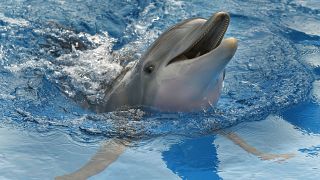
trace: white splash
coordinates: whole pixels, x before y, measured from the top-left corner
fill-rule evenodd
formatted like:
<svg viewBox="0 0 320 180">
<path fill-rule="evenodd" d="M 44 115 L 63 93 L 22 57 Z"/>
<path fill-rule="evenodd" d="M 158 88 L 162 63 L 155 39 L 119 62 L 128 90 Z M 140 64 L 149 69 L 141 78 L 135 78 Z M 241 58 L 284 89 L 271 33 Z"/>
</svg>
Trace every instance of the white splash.
<svg viewBox="0 0 320 180">
<path fill-rule="evenodd" d="M 30 25 L 29 21 L 26 20 L 21 18 L 13 18 L 7 17 L 2 13 L 0 13 L 0 20 L 1 20 L 8 23 L 13 25 L 17 25 L 22 27 L 26 27 Z"/>
<path fill-rule="evenodd" d="M 312 66 L 316 67 L 320 67 L 320 50 L 314 49 L 310 49 L 315 52 L 313 52 L 309 54 L 306 54 L 303 59 L 305 62 Z"/>
<path fill-rule="evenodd" d="M 319 19 L 317 19 L 313 17 L 306 17 L 296 16 L 292 18 L 285 20 L 288 21 L 284 24 L 287 24 L 288 27 L 298 31 L 303 32 L 310 35 L 315 35 L 319 36 L 320 34 L 320 23 Z"/>
<path fill-rule="evenodd" d="M 320 104 L 320 80 L 317 80 L 313 82 L 312 96 L 313 96 L 316 101 Z"/>
<path fill-rule="evenodd" d="M 56 64 L 60 64 L 55 68 L 55 79 L 59 79 L 59 77 L 66 76 L 70 79 L 73 87 L 77 87 L 78 90 L 83 91 L 84 94 L 99 94 L 99 91 L 105 91 L 101 88 L 101 84 L 109 82 L 113 80 L 120 73 L 123 68 L 115 58 L 110 51 L 109 44 L 104 44 L 93 50 L 81 51 L 76 51 L 75 53 L 71 54 L 64 55 L 58 58 L 57 59 Z"/>
</svg>

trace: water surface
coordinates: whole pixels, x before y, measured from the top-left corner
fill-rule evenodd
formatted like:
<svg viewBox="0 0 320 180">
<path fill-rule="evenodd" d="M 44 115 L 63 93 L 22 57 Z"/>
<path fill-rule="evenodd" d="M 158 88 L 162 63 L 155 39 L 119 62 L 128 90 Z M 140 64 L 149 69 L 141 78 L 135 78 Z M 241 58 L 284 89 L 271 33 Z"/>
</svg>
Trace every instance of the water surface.
<svg viewBox="0 0 320 180">
<path fill-rule="evenodd" d="M 320 176 L 317 170 L 319 158 L 320 66 L 320 5 L 316 0 L 302 1 L 295 0 L 271 1 L 172 1 L 99 1 L 71 1 L 11 0 L 0 2 L 0 102 L 1 109 L 0 135 L 0 178 L 5 179 L 49 179 L 76 170 L 88 160 L 97 150 L 101 142 L 114 137 L 127 138 L 134 138 L 136 143 L 105 171 L 91 179 L 155 179 L 232 179 L 236 178 L 269 179 L 275 177 L 313 179 Z M 163 113 L 151 110 L 139 109 L 98 114 L 82 108 L 77 102 L 85 97 L 94 102 L 101 100 L 105 87 L 126 67 L 137 61 L 149 45 L 167 28 L 182 20 L 193 17 L 208 17 L 217 11 L 228 11 L 231 16 L 231 23 L 226 36 L 239 38 L 239 49 L 228 67 L 223 94 L 217 106 L 209 110 L 195 113 Z M 250 144 L 267 153 L 295 153 L 295 157 L 281 163 L 270 161 L 262 161 L 216 133 L 218 129 L 235 132 Z"/>
</svg>

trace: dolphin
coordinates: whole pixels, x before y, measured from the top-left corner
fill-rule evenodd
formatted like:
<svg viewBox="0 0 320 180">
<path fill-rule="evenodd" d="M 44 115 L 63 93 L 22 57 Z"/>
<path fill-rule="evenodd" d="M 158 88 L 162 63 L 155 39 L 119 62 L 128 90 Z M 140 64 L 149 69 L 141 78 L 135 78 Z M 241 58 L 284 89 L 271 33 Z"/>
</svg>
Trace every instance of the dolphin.
<svg viewBox="0 0 320 180">
<path fill-rule="evenodd" d="M 197 18 L 188 19 L 173 26 L 159 36 L 133 68 L 120 77 L 115 80 L 111 89 L 107 90 L 102 103 L 95 107 L 95 110 L 99 112 L 106 112 L 116 110 L 123 107 L 142 106 L 153 107 L 162 111 L 195 111 L 210 107 L 218 101 L 223 84 L 225 68 L 228 63 L 235 54 L 237 47 L 237 39 L 233 38 L 223 39 L 224 35 L 229 25 L 230 17 L 228 13 L 224 12 L 219 12 L 212 15 L 209 19 Z"/>
<path fill-rule="evenodd" d="M 147 51 L 139 62 L 130 70 L 116 79 L 111 90 L 106 91 L 104 102 L 95 110 L 104 111 L 112 111 L 122 107 L 135 106 L 150 106 L 166 111 L 195 111 L 206 107 L 211 106 L 217 102 L 221 92 L 225 73 L 225 67 L 235 54 L 237 47 L 237 40 L 233 38 L 222 39 L 230 22 L 230 16 L 224 12 L 218 12 L 208 19 L 194 18 L 186 20 L 170 28 L 161 35 L 152 45 Z M 56 177 L 55 180 L 78 179 L 86 179 L 101 172 L 117 159 L 125 150 L 127 145 L 130 141 L 118 139 L 111 139 L 105 143 L 95 155 L 82 167 L 73 173 L 62 176 Z M 283 159 L 284 160 L 294 157 L 294 154 L 270 154 L 262 152 L 251 146 L 235 133 L 221 130 L 217 133 L 226 137 L 246 151 L 257 156 L 263 160 Z"/>
</svg>

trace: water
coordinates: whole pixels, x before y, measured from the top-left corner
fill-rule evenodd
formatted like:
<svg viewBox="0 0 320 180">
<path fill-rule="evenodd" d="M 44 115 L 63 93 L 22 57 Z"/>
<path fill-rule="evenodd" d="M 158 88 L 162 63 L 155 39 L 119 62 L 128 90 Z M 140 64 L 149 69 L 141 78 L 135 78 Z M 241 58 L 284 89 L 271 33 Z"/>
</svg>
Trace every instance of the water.
<svg viewBox="0 0 320 180">
<path fill-rule="evenodd" d="M 0 104 L 1 108 L 0 135 L 0 179 L 51 179 L 56 176 L 69 173 L 81 167 L 99 148 L 100 143 L 115 137 L 133 139 L 135 143 L 106 170 L 90 179 L 220 179 L 268 179 L 272 178 L 315 179 L 319 176 L 320 125 L 318 121 L 320 116 L 320 3 L 315 0 L 303 1 L 296 0 L 270 1 L 172 1 L 99 1 L 71 1 L 11 0 L 0 3 Z M 223 94 L 217 106 L 209 111 L 193 113 L 163 113 L 152 110 L 138 109 L 99 114 L 83 109 L 77 102 L 85 97 L 94 103 L 101 100 L 105 87 L 127 67 L 138 60 L 146 49 L 165 29 L 182 20 L 192 17 L 208 17 L 213 13 L 221 10 L 229 12 L 231 16 L 231 23 L 226 36 L 239 38 L 239 47 L 234 58 L 228 66 Z M 283 162 L 271 161 L 263 161 L 242 149 L 231 141 L 215 132 L 219 129 L 235 132 L 249 144 L 266 153 L 295 153 L 294 157 Z"/>
</svg>

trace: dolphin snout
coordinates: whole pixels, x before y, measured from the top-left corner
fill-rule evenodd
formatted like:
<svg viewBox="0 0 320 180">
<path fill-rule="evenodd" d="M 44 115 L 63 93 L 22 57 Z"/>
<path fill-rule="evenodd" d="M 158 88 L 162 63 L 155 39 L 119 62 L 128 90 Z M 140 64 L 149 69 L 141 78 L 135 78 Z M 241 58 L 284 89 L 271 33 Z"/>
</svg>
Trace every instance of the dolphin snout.
<svg viewBox="0 0 320 180">
<path fill-rule="evenodd" d="M 230 17 L 229 13 L 225 12 L 219 12 L 213 15 L 216 16 L 217 19 L 220 20 L 229 20 L 230 18 Z"/>
<path fill-rule="evenodd" d="M 232 51 L 234 52 L 231 53 L 233 57 L 233 55 L 237 49 L 238 45 L 238 40 L 236 38 L 230 37 L 231 38 L 224 39 L 225 47 L 226 47 Z"/>
</svg>

